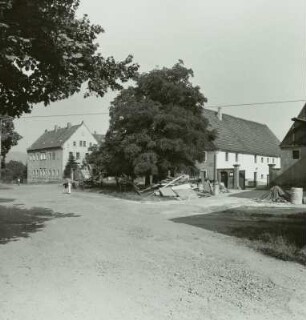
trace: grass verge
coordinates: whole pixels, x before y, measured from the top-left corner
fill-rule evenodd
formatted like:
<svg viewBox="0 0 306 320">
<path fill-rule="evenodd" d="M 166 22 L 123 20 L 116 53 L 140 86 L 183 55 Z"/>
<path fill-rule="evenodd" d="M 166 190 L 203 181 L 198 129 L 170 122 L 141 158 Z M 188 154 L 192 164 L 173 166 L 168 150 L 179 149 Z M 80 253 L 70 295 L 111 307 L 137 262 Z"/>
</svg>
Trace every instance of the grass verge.
<svg viewBox="0 0 306 320">
<path fill-rule="evenodd" d="M 286 261 L 295 261 L 300 263 L 306 266 L 306 252 L 305 252 L 282 236 L 273 236 L 267 233 L 262 235 L 261 239 L 257 240 L 248 240 L 248 246 L 256 250 L 270 256 Z"/>
</svg>

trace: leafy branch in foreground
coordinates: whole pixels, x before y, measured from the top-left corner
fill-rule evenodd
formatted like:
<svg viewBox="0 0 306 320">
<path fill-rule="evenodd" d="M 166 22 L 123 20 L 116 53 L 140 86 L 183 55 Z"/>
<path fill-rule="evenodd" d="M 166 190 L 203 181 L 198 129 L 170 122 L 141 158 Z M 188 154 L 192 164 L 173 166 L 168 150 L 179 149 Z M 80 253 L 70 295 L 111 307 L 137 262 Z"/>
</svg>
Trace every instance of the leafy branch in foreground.
<svg viewBox="0 0 306 320">
<path fill-rule="evenodd" d="M 98 50 L 97 38 L 103 31 L 102 26 L 91 24 L 87 14 L 78 19 L 76 12 L 79 6 L 79 0 L 8 0 L 0 3 L 0 114 L 5 114 L 15 117 L 30 112 L 34 104 L 41 103 L 47 105 L 54 101 L 64 99 L 80 91 L 83 83 L 87 84 L 85 96 L 93 95 L 102 96 L 110 89 L 115 90 L 122 89 L 122 83 L 135 76 L 139 66 L 132 62 L 132 56 L 128 56 L 125 60 L 118 62 L 112 57 L 103 57 Z"/>
</svg>

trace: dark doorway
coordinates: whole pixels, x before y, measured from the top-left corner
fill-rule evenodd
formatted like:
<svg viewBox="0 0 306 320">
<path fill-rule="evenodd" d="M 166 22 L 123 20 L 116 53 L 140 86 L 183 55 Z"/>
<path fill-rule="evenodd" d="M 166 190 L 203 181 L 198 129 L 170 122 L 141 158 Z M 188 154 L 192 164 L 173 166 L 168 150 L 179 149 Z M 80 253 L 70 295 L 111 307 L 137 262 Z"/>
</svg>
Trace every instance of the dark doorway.
<svg viewBox="0 0 306 320">
<path fill-rule="evenodd" d="M 227 189 L 228 187 L 228 172 L 226 171 L 221 171 L 221 181 L 224 185 Z"/>
<path fill-rule="evenodd" d="M 239 171 L 239 184 L 240 188 L 244 190 L 245 188 L 245 170 L 241 170 L 243 171 Z"/>
</svg>

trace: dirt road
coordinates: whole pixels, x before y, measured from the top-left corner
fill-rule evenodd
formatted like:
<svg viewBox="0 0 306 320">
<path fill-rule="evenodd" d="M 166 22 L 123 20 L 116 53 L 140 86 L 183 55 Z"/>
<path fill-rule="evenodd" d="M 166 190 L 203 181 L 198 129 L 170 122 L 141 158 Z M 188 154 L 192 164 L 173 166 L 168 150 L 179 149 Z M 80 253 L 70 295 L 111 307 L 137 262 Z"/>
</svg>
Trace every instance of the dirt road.
<svg viewBox="0 0 306 320">
<path fill-rule="evenodd" d="M 0 190 L 0 198 L 14 198 L 14 202 L 3 204 L 8 206 L 49 208 L 62 213 L 75 213 L 74 217 L 49 220 L 43 229 L 24 238 L 0 246 L 0 320 L 127 320 L 174 319 L 178 320 L 219 319 L 306 319 L 306 269 L 298 264 L 280 261 L 255 252 L 244 246 L 240 240 L 187 225 L 174 223 L 168 219 L 180 216 L 210 212 L 217 209 L 219 205 L 236 206 L 250 200 L 237 198 L 196 200 L 191 202 L 162 203 L 141 203 L 119 200 L 98 194 L 84 193 L 62 194 L 59 186 L 48 185 L 44 186 L 17 186 L 10 190 Z"/>
</svg>

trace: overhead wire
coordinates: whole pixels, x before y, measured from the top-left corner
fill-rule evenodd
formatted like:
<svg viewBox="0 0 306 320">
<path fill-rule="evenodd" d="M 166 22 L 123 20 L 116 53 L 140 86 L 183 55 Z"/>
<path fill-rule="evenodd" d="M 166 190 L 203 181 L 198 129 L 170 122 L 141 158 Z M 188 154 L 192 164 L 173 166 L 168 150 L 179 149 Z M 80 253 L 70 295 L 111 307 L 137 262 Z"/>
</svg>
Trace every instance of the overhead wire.
<svg viewBox="0 0 306 320">
<path fill-rule="evenodd" d="M 295 103 L 306 102 L 306 99 L 299 99 L 297 100 L 282 100 L 274 101 L 252 102 L 248 103 L 232 104 L 208 105 L 203 108 L 222 108 L 233 107 L 250 106 L 271 105 L 280 104 L 291 103 Z M 105 115 L 109 115 L 109 113 L 108 112 L 96 112 L 92 113 L 70 113 L 64 114 L 44 115 L 40 115 L 24 116 L 18 119 L 22 120 L 38 118 L 51 118 L 56 117 L 87 116 Z"/>
<path fill-rule="evenodd" d="M 217 105 L 205 106 L 208 108 L 222 108 L 231 107 L 250 106 L 269 105 L 279 104 L 290 103 L 295 103 L 306 102 L 306 99 L 300 99 L 298 100 L 287 100 L 271 101 L 257 102 L 253 102 L 237 104 L 233 104 Z"/>
</svg>

